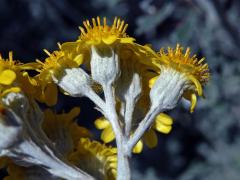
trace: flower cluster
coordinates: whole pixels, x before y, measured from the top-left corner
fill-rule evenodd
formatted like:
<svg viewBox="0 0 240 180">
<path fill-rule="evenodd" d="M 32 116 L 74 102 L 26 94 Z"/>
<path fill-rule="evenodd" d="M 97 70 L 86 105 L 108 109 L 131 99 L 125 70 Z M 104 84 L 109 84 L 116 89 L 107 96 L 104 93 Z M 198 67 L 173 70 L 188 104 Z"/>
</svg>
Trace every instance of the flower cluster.
<svg viewBox="0 0 240 180">
<path fill-rule="evenodd" d="M 203 88 L 209 80 L 209 72 L 208 65 L 203 63 L 204 58 L 199 60 L 195 55 L 191 56 L 190 48 L 185 49 L 178 44 L 176 48 L 160 49 L 159 53 L 149 45 L 138 44 L 135 39 L 129 36 L 126 32 L 128 25 L 122 20 L 116 17 L 110 26 L 106 19 L 97 17 L 83 22 L 83 27 L 80 27 L 80 35 L 76 41 L 58 44 L 59 49 L 51 53 L 44 49 L 48 57 L 43 61 L 39 60 L 35 62 L 24 64 L 14 60 L 11 52 L 9 58 L 4 60 L 0 55 L 0 132 L 1 140 L 0 145 L 1 167 L 6 167 L 9 175 L 6 179 L 92 179 L 108 179 L 129 180 L 131 176 L 129 161 L 132 152 L 139 153 L 143 151 L 143 143 L 150 148 L 156 147 L 158 143 L 158 132 L 168 134 L 172 129 L 173 119 L 165 112 L 174 108 L 182 97 L 190 102 L 190 112 L 193 112 L 197 103 L 197 96 L 203 96 Z M 94 123 L 97 129 L 102 130 L 101 137 L 102 142 L 96 141 L 88 129 L 78 125 L 75 120 L 81 111 L 77 106 L 68 113 L 56 113 L 53 106 L 57 104 L 58 92 L 62 92 L 66 95 L 74 97 L 87 97 L 96 104 L 96 109 L 103 114 Z M 47 104 L 48 109 L 41 109 L 38 102 Z M 28 70 L 36 71 L 35 76 L 30 76 Z M 113 147 L 109 144 L 114 138 L 116 142 Z"/>
</svg>

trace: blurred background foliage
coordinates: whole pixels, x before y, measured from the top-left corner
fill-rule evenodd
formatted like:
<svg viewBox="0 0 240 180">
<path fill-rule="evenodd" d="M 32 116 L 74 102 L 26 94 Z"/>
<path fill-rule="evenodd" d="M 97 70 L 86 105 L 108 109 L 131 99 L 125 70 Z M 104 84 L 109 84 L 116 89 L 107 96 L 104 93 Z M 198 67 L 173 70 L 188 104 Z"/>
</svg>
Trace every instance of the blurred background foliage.
<svg viewBox="0 0 240 180">
<path fill-rule="evenodd" d="M 83 20 L 98 16 L 105 16 L 111 20 L 116 16 L 122 17 L 129 25 L 128 34 L 135 37 L 139 43 L 152 45 L 157 51 L 160 47 L 175 46 L 177 42 L 186 47 L 190 46 L 197 55 L 206 57 L 211 71 L 211 79 L 205 90 L 205 99 L 200 99 L 194 114 L 188 112 L 189 105 L 182 101 L 177 108 L 169 112 L 175 119 L 173 130 L 169 135 L 159 134 L 159 146 L 151 150 L 147 149 L 140 155 L 133 155 L 133 179 L 157 180 L 155 179 L 170 180 L 240 180 L 240 102 L 239 98 L 240 88 L 240 60 L 239 56 L 240 50 L 240 0 L 132 0 L 88 0 L 84 1 L 66 0 L 0 0 L 0 51 L 3 56 L 7 56 L 8 51 L 13 50 L 15 58 L 24 62 L 33 61 L 37 58 L 43 60 L 46 56 L 42 50 L 45 48 L 51 51 L 57 48 L 57 42 L 62 42 L 75 40 L 79 34 L 78 26 L 82 24 Z M 60 95 L 60 102 L 56 110 L 69 109 L 76 105 L 80 105 L 82 111 L 79 118 L 79 123 L 85 125 L 96 132 L 96 139 L 98 135 L 93 125 L 93 119 L 100 115 L 93 108 L 93 104 L 84 98 L 80 99 L 66 98 Z"/>
</svg>

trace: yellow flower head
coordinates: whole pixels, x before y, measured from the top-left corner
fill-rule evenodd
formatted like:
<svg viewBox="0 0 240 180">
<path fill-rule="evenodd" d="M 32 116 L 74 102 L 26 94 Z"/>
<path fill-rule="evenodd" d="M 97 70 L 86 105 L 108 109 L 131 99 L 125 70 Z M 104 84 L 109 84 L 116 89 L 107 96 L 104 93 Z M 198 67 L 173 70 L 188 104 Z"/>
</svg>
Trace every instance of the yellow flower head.
<svg viewBox="0 0 240 180">
<path fill-rule="evenodd" d="M 98 177 L 98 179 L 112 180 L 116 179 L 117 165 L 117 150 L 116 148 L 108 147 L 107 146 L 96 141 L 92 141 L 87 138 L 81 138 L 78 145 L 77 150 L 74 152 L 69 156 L 69 160 L 78 167 L 87 172 L 95 177 Z"/>
<path fill-rule="evenodd" d="M 52 76 L 58 76 L 60 73 L 62 69 L 62 65 L 60 63 L 60 59 L 63 58 L 63 53 L 60 51 L 55 51 L 51 54 L 50 52 L 45 49 L 44 48 L 44 52 L 50 57 L 45 58 L 45 62 L 41 62 L 40 60 L 36 60 L 36 61 L 39 66 L 36 70 L 40 73 L 34 78 L 36 80 L 37 84 L 35 88 L 37 89 L 36 93 L 34 95 L 39 102 L 45 103 L 49 106 L 55 105 L 57 102 L 57 96 L 58 92 L 57 90 L 57 86 L 53 83 Z"/>
<path fill-rule="evenodd" d="M 151 128 L 147 131 L 146 131 L 144 135 L 135 146 L 133 149 L 133 153 L 141 153 L 143 149 L 143 143 L 145 143 L 149 148 L 153 148 L 157 146 L 158 140 L 158 139 L 157 135 L 155 131 L 166 134 L 170 133 L 170 132 L 172 128 L 173 121 L 171 117 L 166 114 L 162 113 L 160 113 L 155 119 L 155 120 Z M 101 134 L 101 141 L 102 139 L 104 143 L 108 143 L 112 142 L 115 138 L 115 136 L 111 126 L 110 122 L 103 117 L 102 117 L 95 120 L 95 125 L 97 129 L 103 130 Z"/>
<path fill-rule="evenodd" d="M 81 34 L 80 35 L 77 41 L 73 42 L 67 42 L 62 44 L 62 51 L 64 51 L 65 55 L 66 56 L 67 56 L 71 59 L 79 58 L 84 59 L 84 63 L 88 68 L 91 57 L 91 50 L 92 46 L 96 46 L 99 50 L 104 52 L 104 51 L 110 47 L 116 50 L 115 48 L 116 46 L 119 52 L 122 47 L 128 47 L 129 49 L 129 45 L 134 45 L 135 38 L 130 37 L 126 34 L 126 30 L 128 26 L 124 21 L 119 18 L 115 18 L 112 24 L 110 25 L 107 24 L 107 20 L 105 17 L 101 19 L 102 18 L 98 17 L 96 18 L 92 18 L 92 23 L 88 20 L 84 21 L 83 24 L 84 27 L 80 27 Z"/>
<path fill-rule="evenodd" d="M 131 43 L 135 40 L 134 39 L 127 36 L 126 32 L 128 25 L 129 24 L 125 24 L 124 20 L 122 20 L 119 18 L 115 18 L 113 24 L 109 26 L 107 23 L 107 20 L 105 16 L 102 21 L 98 16 L 96 19 L 92 17 L 92 24 L 87 20 L 83 22 L 85 29 L 82 27 L 80 27 L 81 34 L 79 37 L 79 42 L 83 42 L 89 45 L 97 45 L 101 43 L 105 44 L 110 45 L 118 41 L 118 42 L 123 43 Z"/>
<path fill-rule="evenodd" d="M 13 59 L 13 57 L 12 52 L 9 52 L 9 59 L 4 60 L 0 54 L 0 82 L 1 96 L 3 96 L 8 93 L 11 92 L 19 92 L 20 90 L 20 88 L 14 87 L 16 88 L 12 89 L 11 85 L 13 85 L 13 83 L 16 79 L 17 75 L 16 74 L 17 68 L 16 63 Z"/>
<path fill-rule="evenodd" d="M 28 94 L 32 91 L 32 84 L 34 84 L 34 80 L 32 80 L 32 78 L 28 76 L 27 72 L 24 70 L 34 69 L 37 67 L 35 63 L 30 63 L 24 64 L 17 62 L 13 60 L 13 53 L 9 51 L 9 58 L 4 60 L 0 54 L 0 96 L 2 97 L 11 92 L 18 92 L 23 91 Z"/>
<path fill-rule="evenodd" d="M 170 48 L 169 47 L 166 53 L 164 50 L 165 49 L 161 49 L 159 53 L 159 56 L 164 65 L 168 66 L 175 69 L 176 70 L 185 74 L 186 74 L 187 77 L 193 81 L 196 81 L 191 78 L 197 79 L 196 80 L 202 85 L 204 85 L 208 82 L 209 78 L 209 72 L 208 65 L 207 63 L 203 63 L 204 59 L 205 58 L 198 60 L 195 55 L 191 57 L 190 54 L 190 48 L 185 49 L 187 50 L 183 54 L 183 48 L 182 46 L 181 48 L 179 44 L 177 44 L 176 49 Z"/>
<path fill-rule="evenodd" d="M 62 67 L 60 63 L 60 59 L 64 56 L 63 52 L 59 51 L 55 51 L 51 54 L 50 52 L 45 49 L 44 51 L 49 57 L 46 58 L 44 63 L 39 60 L 37 60 L 37 64 L 38 62 L 41 66 L 41 68 L 37 70 L 40 72 L 39 79 L 42 80 L 46 82 L 51 82 L 52 80 L 52 75 L 56 75 Z"/>
<path fill-rule="evenodd" d="M 183 97 L 191 101 L 191 106 L 190 110 L 192 113 L 194 109 L 197 101 L 196 92 L 199 96 L 203 96 L 203 92 L 202 88 L 209 80 L 210 75 L 208 67 L 208 64 L 202 62 L 204 61 L 204 58 L 197 60 L 196 55 L 190 56 L 190 48 L 187 48 L 185 52 L 183 52 L 183 47 L 181 47 L 178 43 L 175 49 L 169 47 L 166 53 L 164 49 L 161 49 L 159 53 L 157 58 L 154 59 L 153 62 L 160 69 L 158 73 L 161 74 L 161 68 L 169 68 L 181 73 L 184 74 L 188 81 L 189 85 L 189 86 L 184 92 Z M 158 77 L 159 76 L 156 76 L 149 81 L 149 85 L 151 88 L 155 81 Z"/>
<path fill-rule="evenodd" d="M 68 68 L 77 67 L 82 64 L 82 60 L 80 57 L 73 59 L 72 58 L 65 55 L 63 51 L 61 51 L 61 46 L 62 45 L 58 44 L 60 50 L 56 51 L 55 51 L 52 53 L 51 54 L 48 50 L 44 49 L 44 51 L 49 57 L 46 58 L 44 62 L 42 62 L 39 60 L 37 60 L 38 65 L 39 63 L 40 68 L 37 69 L 38 72 L 40 72 L 39 77 L 40 80 L 45 82 L 46 83 L 50 83 L 52 82 L 52 78 L 53 74 L 56 78 L 57 77 L 61 75 L 64 68 Z"/>
<path fill-rule="evenodd" d="M 66 68 L 78 67 L 82 62 L 82 60 L 79 56 L 74 59 L 70 58 L 61 51 L 61 46 L 62 45 L 58 44 L 60 50 L 51 53 L 45 49 L 45 52 L 49 57 L 46 58 L 44 62 L 37 60 L 38 67 L 36 70 L 40 73 L 34 78 L 37 82 L 37 87 L 38 91 L 37 91 L 35 96 L 38 100 L 38 101 L 46 103 L 49 106 L 55 105 L 57 101 L 57 96 L 58 90 L 57 92 L 57 87 L 53 81 L 53 76 L 56 78 L 61 77 L 63 74 L 63 70 Z"/>
</svg>

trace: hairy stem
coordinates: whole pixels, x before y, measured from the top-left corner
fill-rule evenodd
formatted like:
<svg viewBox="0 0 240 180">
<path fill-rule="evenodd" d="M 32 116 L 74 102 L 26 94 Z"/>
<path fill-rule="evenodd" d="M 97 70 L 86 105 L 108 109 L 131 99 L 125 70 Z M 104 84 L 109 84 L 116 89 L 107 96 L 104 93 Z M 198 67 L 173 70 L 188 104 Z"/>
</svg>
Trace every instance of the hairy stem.
<svg viewBox="0 0 240 180">
<path fill-rule="evenodd" d="M 91 89 L 89 89 L 89 91 L 85 94 L 91 101 L 95 103 L 95 105 L 97 105 L 100 109 L 101 110 L 105 109 L 105 104 L 103 100 Z"/>
<path fill-rule="evenodd" d="M 132 118 L 134 110 L 134 100 L 132 99 L 130 99 L 126 101 L 125 112 L 124 116 L 125 122 L 125 133 L 126 137 L 129 137 L 131 132 L 132 126 Z"/>
<path fill-rule="evenodd" d="M 4 155 L 11 158 L 23 166 L 30 165 L 42 167 L 52 175 L 60 178 L 67 179 L 72 179 L 93 180 L 94 178 L 85 172 L 71 164 L 68 161 L 54 145 L 51 141 L 42 130 L 40 125 L 43 117 L 41 116 L 42 114 L 33 100 L 34 108 L 30 111 L 26 111 L 29 113 L 27 114 L 22 113 L 20 117 L 14 111 L 10 109 L 6 111 L 6 119 L 10 126 L 15 126 L 17 125 L 22 127 L 20 136 L 19 135 L 15 144 L 13 144 L 10 150 L 0 151 L 5 153 Z M 26 104 L 20 108 L 24 109 L 28 109 Z"/>
<path fill-rule="evenodd" d="M 108 85 L 104 86 L 103 87 L 105 97 L 106 105 L 105 111 L 105 115 L 110 122 L 116 138 L 116 140 L 118 151 L 118 161 L 117 176 L 117 180 L 130 180 L 131 175 L 130 174 L 129 156 L 125 153 L 127 152 L 125 149 L 125 139 L 122 132 L 119 122 L 117 114 L 115 107 L 115 103 L 116 104 L 114 96 L 113 91 L 111 84 L 107 84 Z"/>
<path fill-rule="evenodd" d="M 147 128 L 148 130 L 155 119 L 156 116 L 161 112 L 160 108 L 154 108 L 152 107 L 148 112 L 145 117 L 141 122 L 135 131 L 133 135 L 129 140 L 127 144 L 127 149 L 128 153 L 131 153 L 133 148 L 134 148 L 134 147 L 144 134 L 147 130 Z"/>
<path fill-rule="evenodd" d="M 30 163 L 34 162 L 35 164 L 33 165 L 37 165 L 44 166 L 47 171 L 53 175 L 60 178 L 78 180 L 76 179 L 83 180 L 93 180 L 94 178 L 83 171 L 65 162 L 61 159 L 58 158 L 51 149 L 46 146 L 41 145 L 41 146 L 30 140 L 31 141 L 25 141 L 24 143 L 20 144 L 18 150 L 14 153 L 19 153 L 23 156 L 27 156 L 24 159 L 25 162 L 29 162 Z"/>
</svg>

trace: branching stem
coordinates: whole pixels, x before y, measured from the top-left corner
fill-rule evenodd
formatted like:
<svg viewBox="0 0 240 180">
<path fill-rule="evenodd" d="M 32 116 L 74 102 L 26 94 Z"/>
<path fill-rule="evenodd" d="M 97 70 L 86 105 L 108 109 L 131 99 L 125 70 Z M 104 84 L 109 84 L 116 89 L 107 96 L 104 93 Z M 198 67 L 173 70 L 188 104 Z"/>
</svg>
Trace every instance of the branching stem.
<svg viewBox="0 0 240 180">
<path fill-rule="evenodd" d="M 104 86 L 103 87 L 105 98 L 106 106 L 105 111 L 104 111 L 107 118 L 110 122 L 116 138 L 116 140 L 118 151 L 118 161 L 117 176 L 117 180 L 130 180 L 130 172 L 129 159 L 128 154 L 125 153 L 127 152 L 125 149 L 126 139 L 123 134 L 118 118 L 116 110 L 115 105 L 116 104 L 113 91 L 112 86 L 111 84 L 108 84 Z"/>
<path fill-rule="evenodd" d="M 157 107 L 152 107 L 148 112 L 137 128 L 134 133 L 129 140 L 127 144 L 127 147 L 128 153 L 132 153 L 131 152 L 134 147 L 144 134 L 150 127 L 153 122 L 154 121 L 156 116 L 161 112 L 161 108 Z"/>
</svg>

